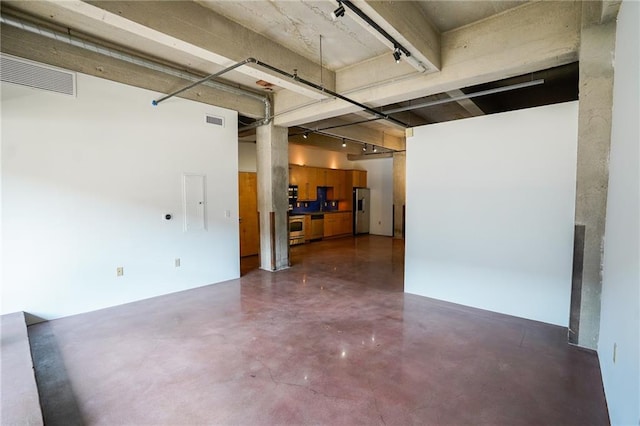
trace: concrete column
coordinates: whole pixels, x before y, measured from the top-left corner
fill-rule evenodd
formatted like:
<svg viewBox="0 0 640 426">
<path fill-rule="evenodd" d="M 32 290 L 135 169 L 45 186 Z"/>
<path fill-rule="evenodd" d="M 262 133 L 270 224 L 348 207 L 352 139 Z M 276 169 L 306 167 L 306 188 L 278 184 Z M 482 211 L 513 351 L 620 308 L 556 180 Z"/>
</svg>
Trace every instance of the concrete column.
<svg viewBox="0 0 640 426">
<path fill-rule="evenodd" d="M 394 238 L 404 238 L 403 232 L 404 222 L 404 217 L 403 213 L 406 200 L 406 152 L 394 152 L 393 157 L 393 183 L 394 225 L 393 234 Z"/>
<path fill-rule="evenodd" d="M 581 37 L 579 59 L 580 64 L 579 77 L 579 109 L 575 224 L 584 226 L 584 241 L 581 247 L 576 247 L 576 260 L 580 261 L 580 254 L 583 254 L 581 265 L 574 265 L 574 269 L 569 342 L 596 350 L 599 333 L 603 248 L 608 182 L 608 162 L 610 146 L 613 91 L 613 56 L 615 45 L 615 22 L 600 24 L 600 2 L 583 2 Z"/>
<path fill-rule="evenodd" d="M 288 220 L 287 216 L 289 171 L 288 166 L 288 129 L 275 126 L 271 123 L 257 128 L 257 173 L 258 205 L 260 228 L 260 268 L 269 271 L 276 271 L 289 267 L 288 242 Z"/>
</svg>

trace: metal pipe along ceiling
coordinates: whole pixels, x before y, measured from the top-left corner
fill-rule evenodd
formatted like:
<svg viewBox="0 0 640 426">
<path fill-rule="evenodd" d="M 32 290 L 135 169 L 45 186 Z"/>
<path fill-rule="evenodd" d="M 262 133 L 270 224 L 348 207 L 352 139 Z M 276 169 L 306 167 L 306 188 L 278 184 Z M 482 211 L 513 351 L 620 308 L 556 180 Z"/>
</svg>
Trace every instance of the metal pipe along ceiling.
<svg viewBox="0 0 640 426">
<path fill-rule="evenodd" d="M 248 58 L 207 76 L 203 78 L 145 59 L 109 48 L 66 34 L 58 32 L 27 22 L 4 16 L 0 16 L 0 23 L 8 25 L 61 42 L 93 52 L 169 75 L 194 82 L 181 89 L 164 96 L 151 102 L 154 106 L 182 92 L 201 84 L 241 96 L 245 96 L 263 102 L 265 106 L 265 118 L 245 127 L 242 131 L 268 123 L 272 120 L 271 109 L 271 102 L 269 98 L 252 92 L 210 80 L 244 65 L 251 63 L 291 79 L 306 86 L 333 97 L 347 102 L 373 115 L 379 119 L 383 119 L 405 128 L 411 127 L 406 123 L 394 118 L 387 113 L 379 111 L 345 96 L 302 78 L 296 74 L 292 74 L 254 58 Z"/>
<path fill-rule="evenodd" d="M 208 81 L 213 75 L 203 78 L 187 72 L 179 70 L 145 59 L 109 48 L 66 34 L 50 30 L 37 25 L 16 19 L 4 16 L 0 16 L 0 23 L 8 25 L 61 42 L 93 52 L 152 70 L 183 79 L 195 82 L 184 89 L 174 93 L 178 93 L 200 84 L 240 96 L 244 96 L 264 103 L 265 108 L 264 119 L 258 121 L 262 124 L 267 124 L 271 119 L 271 102 L 268 96 L 260 95 L 250 91 L 218 82 Z M 231 69 L 228 68 L 215 74 L 223 74 Z"/>
<path fill-rule="evenodd" d="M 397 125 L 407 128 L 408 124 L 394 118 L 389 115 L 374 109 L 338 93 L 312 82 L 299 77 L 297 74 L 292 74 L 254 58 L 247 58 L 228 67 L 220 71 L 203 78 L 201 80 L 181 89 L 166 95 L 159 99 L 152 102 L 155 105 L 197 85 L 205 82 L 213 78 L 218 77 L 225 73 L 247 64 L 251 63 L 291 79 L 313 89 L 354 105 L 379 118 L 387 120 Z"/>
</svg>

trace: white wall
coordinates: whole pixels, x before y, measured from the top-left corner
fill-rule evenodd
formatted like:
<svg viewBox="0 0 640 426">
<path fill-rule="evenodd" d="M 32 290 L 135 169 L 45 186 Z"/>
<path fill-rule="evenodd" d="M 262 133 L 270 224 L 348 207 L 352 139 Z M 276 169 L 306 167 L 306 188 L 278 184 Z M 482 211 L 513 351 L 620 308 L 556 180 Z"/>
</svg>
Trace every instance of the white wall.
<svg viewBox="0 0 640 426">
<path fill-rule="evenodd" d="M 314 147 L 298 145 L 289 143 L 289 162 L 292 164 L 339 169 L 364 169 L 356 163 L 348 160 L 346 154 L 334 151 L 329 151 Z"/>
<path fill-rule="evenodd" d="M 577 102 L 567 103 L 424 126 L 414 130 L 414 136 L 407 141 L 406 179 L 407 187 L 405 286 L 407 292 L 563 326 L 568 325 L 572 263 L 577 137 Z"/>
<path fill-rule="evenodd" d="M 257 172 L 257 156 L 256 143 L 252 142 L 238 142 L 238 171 L 243 172 Z"/>
<path fill-rule="evenodd" d="M 640 3 L 623 1 L 618 17 L 615 59 L 614 89 L 608 197 L 605 236 L 600 331 L 598 351 L 611 422 L 614 425 L 640 425 L 640 272 L 639 268 L 640 250 L 639 206 L 640 202 L 640 150 L 639 146 L 640 134 L 638 120 L 640 116 L 639 100 L 640 90 L 638 78 L 640 74 L 638 42 L 639 38 Z M 614 345 L 616 345 L 616 361 L 614 362 Z"/>
<path fill-rule="evenodd" d="M 76 98 L 6 84 L 2 84 L 2 313 L 23 310 L 45 319 L 57 318 L 239 277 L 237 159 L 237 116 L 235 112 L 175 98 L 152 108 L 151 101 L 159 94 L 78 73 Z M 208 231 L 183 232 L 182 177 L 183 172 L 206 174 L 206 211 Z M 204 124 L 205 112 L 225 117 L 225 128 Z M 124 266 L 124 276 L 116 278 L 116 267 Z M 164 221 L 165 213 L 174 214 L 174 220 Z M 181 268 L 174 267 L 175 258 L 181 258 Z"/>
</svg>

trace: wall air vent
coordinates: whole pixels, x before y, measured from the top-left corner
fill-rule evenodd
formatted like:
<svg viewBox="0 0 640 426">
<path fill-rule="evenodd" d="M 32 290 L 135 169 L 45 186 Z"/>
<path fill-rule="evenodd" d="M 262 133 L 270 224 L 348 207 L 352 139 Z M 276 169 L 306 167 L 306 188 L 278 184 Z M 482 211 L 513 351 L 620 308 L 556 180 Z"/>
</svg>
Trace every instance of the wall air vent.
<svg viewBox="0 0 640 426">
<path fill-rule="evenodd" d="M 72 72 L 52 67 L 42 64 L 2 54 L 0 57 L 0 81 L 20 85 L 53 92 L 72 96 L 76 96 L 76 74 Z"/>
<path fill-rule="evenodd" d="M 205 120 L 207 124 L 210 124 L 224 127 L 224 118 L 207 114 L 206 116 L 205 114 Z"/>
</svg>

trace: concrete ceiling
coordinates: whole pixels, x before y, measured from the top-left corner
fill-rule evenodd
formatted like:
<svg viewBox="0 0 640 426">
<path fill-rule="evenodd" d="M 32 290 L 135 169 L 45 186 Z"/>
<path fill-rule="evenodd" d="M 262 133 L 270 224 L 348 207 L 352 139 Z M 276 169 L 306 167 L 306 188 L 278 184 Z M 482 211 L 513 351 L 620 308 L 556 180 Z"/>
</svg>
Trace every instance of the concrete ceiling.
<svg viewBox="0 0 640 426">
<path fill-rule="evenodd" d="M 425 14 L 430 17 L 432 23 L 437 27 L 440 32 L 446 32 L 473 23 L 521 5 L 530 0 L 521 0 L 511 1 L 507 0 L 495 1 L 476 0 L 474 1 L 455 1 L 447 0 L 443 1 L 423 0 L 418 2 Z"/>
<path fill-rule="evenodd" d="M 397 65 L 392 57 L 392 44 L 348 8 L 344 16 L 334 21 L 329 14 L 339 5 L 335 0 L 233 1 L 204 0 L 188 1 L 4 1 L 0 4 L 2 15 L 130 53 L 197 75 L 213 73 L 249 57 L 254 57 L 286 73 L 293 74 L 379 111 L 430 99 L 440 99 L 467 93 L 473 88 L 575 62 L 578 57 L 581 5 L 575 2 L 501 1 L 411 1 L 389 2 L 353 0 L 353 4 L 409 51 L 417 66 L 410 65 L 405 56 Z M 328 135 L 400 150 L 404 148 L 404 128 L 385 119 L 349 126 L 340 125 L 376 118 L 361 108 L 303 84 L 273 69 L 247 64 L 217 79 L 221 82 L 260 93 L 268 91 L 274 98 L 275 124 L 292 128 L 312 130 L 335 126 Z M 185 81 L 153 73 L 94 52 L 83 52 L 81 48 L 35 34 L 3 23 L 1 48 L 3 52 L 167 93 L 186 85 Z M 491 113 L 501 109 L 485 99 L 483 104 L 468 100 L 392 115 L 411 126 Z M 238 110 L 244 120 L 263 118 L 263 108 L 256 100 L 200 86 L 185 92 L 182 96 Z"/>
<path fill-rule="evenodd" d="M 277 2 L 273 1 L 226 1 L 204 0 L 199 3 L 217 13 L 245 27 L 274 41 L 292 51 L 312 61 L 320 63 L 320 39 L 322 35 L 322 64 L 331 70 L 336 70 L 381 55 L 390 50 L 356 22 L 352 14 L 347 14 L 336 21 L 330 17 L 337 4 L 329 1 L 315 1 L 293 0 Z"/>
</svg>

